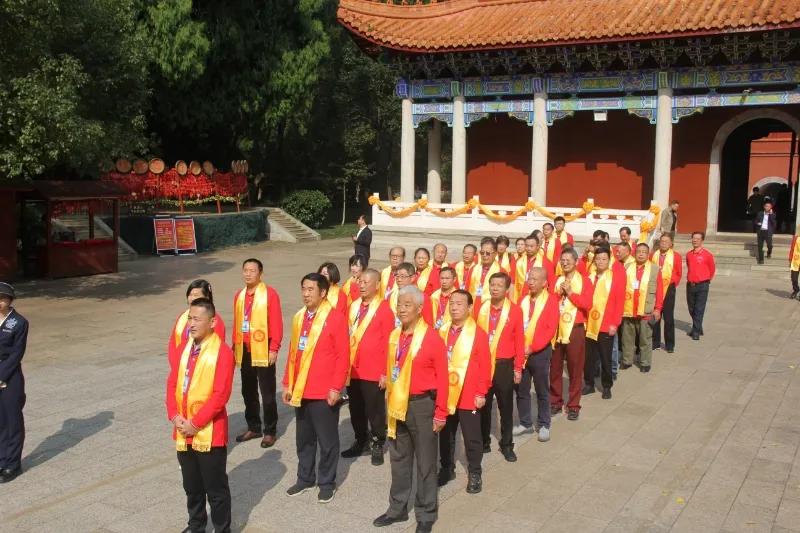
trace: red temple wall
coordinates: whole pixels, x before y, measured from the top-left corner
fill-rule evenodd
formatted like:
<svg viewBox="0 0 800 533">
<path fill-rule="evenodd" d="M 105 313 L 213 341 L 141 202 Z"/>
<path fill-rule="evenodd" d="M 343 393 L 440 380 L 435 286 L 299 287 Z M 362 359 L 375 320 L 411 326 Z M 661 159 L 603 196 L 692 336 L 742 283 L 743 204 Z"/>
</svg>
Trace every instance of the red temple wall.
<svg viewBox="0 0 800 533">
<path fill-rule="evenodd" d="M 496 114 L 488 118 L 471 124 L 467 131 L 467 199 L 477 194 L 483 203 L 505 205 L 521 205 L 526 202 L 530 192 L 531 151 L 532 147 L 532 128 L 520 121 L 504 115 Z"/>
<path fill-rule="evenodd" d="M 0 233 L 0 280 L 9 280 L 16 276 L 17 272 L 17 232 L 16 193 L 9 191 L 4 191 L 0 193 L 0 228 L 4 228 Z"/>
<path fill-rule="evenodd" d="M 789 161 L 790 153 L 794 154 L 793 169 L 798 169 L 798 155 L 796 149 L 791 152 L 791 142 L 792 134 L 788 132 L 772 132 L 768 136 L 751 141 L 751 157 L 750 161 L 748 193 L 764 178 L 781 178 L 782 180 L 776 179 L 771 181 L 785 183 L 789 172 Z"/>
</svg>

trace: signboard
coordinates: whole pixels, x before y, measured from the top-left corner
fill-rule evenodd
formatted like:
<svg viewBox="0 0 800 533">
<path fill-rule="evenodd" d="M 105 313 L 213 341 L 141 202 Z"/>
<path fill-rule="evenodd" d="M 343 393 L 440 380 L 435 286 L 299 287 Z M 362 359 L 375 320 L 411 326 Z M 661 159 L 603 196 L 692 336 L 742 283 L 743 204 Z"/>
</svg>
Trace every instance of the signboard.
<svg viewBox="0 0 800 533">
<path fill-rule="evenodd" d="M 177 246 L 175 228 L 175 221 L 171 218 L 153 218 L 156 254 L 160 254 L 166 252 L 173 253 L 177 253 Z"/>
<path fill-rule="evenodd" d="M 196 241 L 195 228 L 193 218 L 189 217 L 182 218 L 176 217 L 174 221 L 176 240 L 176 248 L 178 253 L 196 253 L 197 249 Z"/>
</svg>

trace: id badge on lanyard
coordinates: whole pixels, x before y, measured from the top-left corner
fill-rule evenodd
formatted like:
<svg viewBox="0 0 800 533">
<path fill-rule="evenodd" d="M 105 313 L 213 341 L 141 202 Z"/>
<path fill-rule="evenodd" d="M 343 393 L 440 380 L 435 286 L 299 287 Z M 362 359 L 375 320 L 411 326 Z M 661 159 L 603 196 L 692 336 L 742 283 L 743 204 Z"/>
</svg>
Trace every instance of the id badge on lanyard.
<svg viewBox="0 0 800 533">
<path fill-rule="evenodd" d="M 640 286 L 640 282 L 638 279 L 634 279 L 632 282 L 632 289 L 634 290 L 638 290 Z"/>
<path fill-rule="evenodd" d="M 304 331 L 301 335 L 298 342 L 298 348 L 296 348 L 300 351 L 304 351 L 306 348 L 308 340 L 307 332 Z"/>
<path fill-rule="evenodd" d="M 437 331 L 438 330 L 442 327 L 443 323 L 443 322 L 442 318 L 438 318 L 435 323 L 434 327 Z"/>
<path fill-rule="evenodd" d="M 479 285 L 476 290 L 476 297 L 482 297 L 482 285 Z"/>
</svg>

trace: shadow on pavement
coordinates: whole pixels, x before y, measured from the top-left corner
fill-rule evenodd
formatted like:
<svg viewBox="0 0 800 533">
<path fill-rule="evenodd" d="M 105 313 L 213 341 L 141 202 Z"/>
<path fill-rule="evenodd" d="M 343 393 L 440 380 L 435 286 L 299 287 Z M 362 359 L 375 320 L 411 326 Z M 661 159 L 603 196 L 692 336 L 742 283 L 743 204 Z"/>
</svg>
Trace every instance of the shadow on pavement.
<svg viewBox="0 0 800 533">
<path fill-rule="evenodd" d="M 229 472 L 229 483 L 233 492 L 238 487 L 247 487 L 242 493 L 234 493 L 232 500 L 232 519 L 234 531 L 241 531 L 246 527 L 253 509 L 259 504 L 266 494 L 278 484 L 286 474 L 287 469 L 281 460 L 282 451 L 273 449 L 266 452 L 258 458 L 245 461 L 238 465 Z"/>
<path fill-rule="evenodd" d="M 675 321 L 675 325 L 676 329 L 688 333 L 692 328 L 692 324 L 688 322 L 682 320 L 676 319 Z"/>
<path fill-rule="evenodd" d="M 23 468 L 28 469 L 34 468 L 54 458 L 63 452 L 75 446 L 83 440 L 108 428 L 114 418 L 114 413 L 110 411 L 103 411 L 91 417 L 83 419 L 70 418 L 64 421 L 61 429 L 45 439 L 29 454 L 23 460 Z"/>
<path fill-rule="evenodd" d="M 782 298 L 786 298 L 788 299 L 790 295 L 790 291 L 785 290 L 781 290 L 771 289 L 769 288 L 765 290 L 770 294 L 777 297 Z"/>
</svg>

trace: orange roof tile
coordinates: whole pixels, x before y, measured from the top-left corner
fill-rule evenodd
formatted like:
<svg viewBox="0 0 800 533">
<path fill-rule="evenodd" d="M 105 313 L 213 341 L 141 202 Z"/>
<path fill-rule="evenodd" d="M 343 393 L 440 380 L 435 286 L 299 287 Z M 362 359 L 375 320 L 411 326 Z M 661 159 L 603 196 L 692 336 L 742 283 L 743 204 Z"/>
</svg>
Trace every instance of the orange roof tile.
<svg viewBox="0 0 800 533">
<path fill-rule="evenodd" d="M 800 27 L 800 0 L 450 0 L 424 5 L 396 5 L 375 0 L 340 0 L 337 16 L 340 23 L 358 36 L 386 48 L 407 51 L 425 52 L 490 49 L 650 39 L 677 36 L 701 35 Z"/>
</svg>

